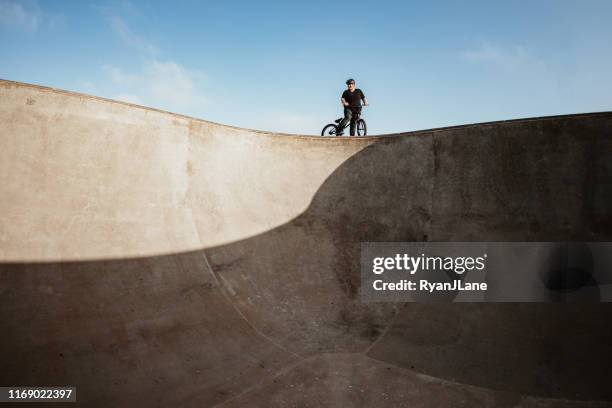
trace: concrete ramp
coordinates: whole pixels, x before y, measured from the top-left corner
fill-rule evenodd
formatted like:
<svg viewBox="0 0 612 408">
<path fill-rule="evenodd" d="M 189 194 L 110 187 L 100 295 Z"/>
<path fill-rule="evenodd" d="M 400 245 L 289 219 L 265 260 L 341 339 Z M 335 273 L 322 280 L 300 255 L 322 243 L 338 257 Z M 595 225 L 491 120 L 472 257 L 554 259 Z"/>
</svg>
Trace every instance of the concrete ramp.
<svg viewBox="0 0 612 408">
<path fill-rule="evenodd" d="M 612 113 L 596 113 L 487 123 L 363 138 L 332 138 L 275 134 L 232 127 L 115 101 L 9 81 L 0 81 L 0 386 L 76 385 L 78 402 L 83 406 L 286 407 L 612 407 L 612 304 L 422 304 L 360 303 L 359 246 L 361 241 L 612 241 Z"/>
</svg>

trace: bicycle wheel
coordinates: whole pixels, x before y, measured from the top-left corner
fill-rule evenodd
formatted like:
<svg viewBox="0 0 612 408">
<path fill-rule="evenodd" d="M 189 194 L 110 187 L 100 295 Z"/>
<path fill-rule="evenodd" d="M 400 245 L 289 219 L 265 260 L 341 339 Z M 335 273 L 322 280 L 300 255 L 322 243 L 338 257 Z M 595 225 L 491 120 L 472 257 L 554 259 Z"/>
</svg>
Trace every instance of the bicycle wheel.
<svg viewBox="0 0 612 408">
<path fill-rule="evenodd" d="M 332 124 L 327 124 L 323 129 L 321 133 L 321 136 L 336 136 L 337 130 L 337 129 L 336 125 Z"/>
<path fill-rule="evenodd" d="M 366 123 L 364 119 L 359 119 L 357 123 L 357 135 L 360 136 L 366 136 L 367 134 L 367 127 Z"/>
</svg>

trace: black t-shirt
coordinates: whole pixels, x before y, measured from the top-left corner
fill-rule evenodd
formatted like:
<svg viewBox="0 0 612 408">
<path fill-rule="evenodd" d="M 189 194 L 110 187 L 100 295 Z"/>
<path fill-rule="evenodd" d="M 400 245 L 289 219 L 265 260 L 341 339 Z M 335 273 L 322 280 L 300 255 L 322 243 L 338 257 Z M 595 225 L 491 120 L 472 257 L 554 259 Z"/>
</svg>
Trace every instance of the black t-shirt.
<svg viewBox="0 0 612 408">
<path fill-rule="evenodd" d="M 360 89 L 356 89 L 352 92 L 351 93 L 348 89 L 343 92 L 342 97 L 348 103 L 350 107 L 360 107 L 361 105 L 361 100 L 365 98 L 365 96 L 361 90 Z"/>
</svg>

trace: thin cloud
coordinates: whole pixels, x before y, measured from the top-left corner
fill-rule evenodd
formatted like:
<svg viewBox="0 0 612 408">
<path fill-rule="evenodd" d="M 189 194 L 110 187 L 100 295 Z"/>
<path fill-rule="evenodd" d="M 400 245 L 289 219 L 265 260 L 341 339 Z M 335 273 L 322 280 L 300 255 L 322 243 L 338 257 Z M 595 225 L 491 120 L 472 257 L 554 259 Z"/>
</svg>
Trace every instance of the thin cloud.
<svg viewBox="0 0 612 408">
<path fill-rule="evenodd" d="M 19 28 L 31 32 L 36 31 L 40 26 L 43 14 L 37 3 L 33 2 L 18 2 L 10 0 L 0 0 L 0 26 L 12 28 Z"/>
<path fill-rule="evenodd" d="M 483 63 L 492 64 L 510 71 L 515 70 L 528 62 L 529 56 L 524 47 L 519 45 L 505 48 L 487 43 L 476 49 L 465 51 L 461 53 L 462 58 L 470 62 L 477 63 Z"/>
<path fill-rule="evenodd" d="M 127 47 L 137 50 L 140 55 L 141 64 L 139 69 L 128 71 L 117 65 L 107 64 L 102 67 L 107 76 L 111 88 L 118 91 L 107 93 L 114 99 L 140 104 L 186 114 L 193 114 L 200 111 L 207 102 L 206 98 L 201 94 L 200 89 L 207 78 L 201 71 L 190 69 L 174 61 L 160 58 L 161 51 L 134 32 L 123 19 L 115 16 L 108 19 L 112 31 L 123 43 Z"/>
<path fill-rule="evenodd" d="M 142 53 L 149 56 L 154 56 L 158 54 L 159 50 L 154 46 L 148 43 L 134 33 L 121 18 L 115 16 L 110 18 L 110 24 L 113 31 L 124 43 L 126 45 L 137 50 Z"/>
<path fill-rule="evenodd" d="M 201 76 L 172 61 L 149 60 L 143 63 L 141 70 L 137 73 L 129 73 L 116 66 L 104 66 L 103 68 L 107 73 L 109 79 L 115 88 L 120 88 L 121 92 L 111 97 L 112 98 L 183 113 L 192 113 L 206 105 L 207 101 L 205 97 L 199 93 L 198 85 L 196 79 Z"/>
<path fill-rule="evenodd" d="M 139 84 L 142 80 L 141 76 L 132 74 L 126 73 L 120 68 L 114 66 L 106 65 L 102 67 L 107 74 L 112 82 L 115 84 L 125 86 L 133 86 Z"/>
<path fill-rule="evenodd" d="M 196 103 L 203 103 L 204 101 L 202 97 L 198 95 L 194 79 L 194 74 L 176 62 L 170 61 L 163 61 L 153 60 L 146 67 L 146 74 L 151 83 L 150 87 L 151 95 L 156 99 L 161 100 L 165 100 L 174 105 L 181 106 L 187 106 Z"/>
</svg>

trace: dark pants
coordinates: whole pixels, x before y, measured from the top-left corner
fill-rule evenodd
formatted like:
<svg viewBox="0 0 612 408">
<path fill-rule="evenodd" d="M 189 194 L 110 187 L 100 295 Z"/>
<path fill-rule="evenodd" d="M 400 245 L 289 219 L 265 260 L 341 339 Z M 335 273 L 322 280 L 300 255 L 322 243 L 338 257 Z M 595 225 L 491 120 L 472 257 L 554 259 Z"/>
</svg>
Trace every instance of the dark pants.
<svg viewBox="0 0 612 408">
<path fill-rule="evenodd" d="M 339 133 L 342 133 L 345 126 L 350 120 L 350 135 L 355 137 L 355 132 L 356 122 L 358 119 L 361 111 L 361 107 L 344 107 L 344 117 L 338 126 Z"/>
</svg>

